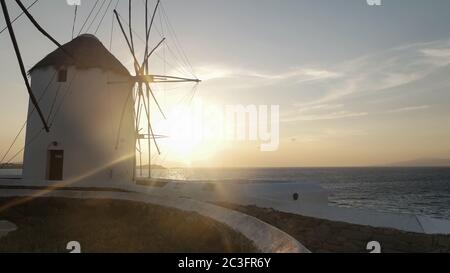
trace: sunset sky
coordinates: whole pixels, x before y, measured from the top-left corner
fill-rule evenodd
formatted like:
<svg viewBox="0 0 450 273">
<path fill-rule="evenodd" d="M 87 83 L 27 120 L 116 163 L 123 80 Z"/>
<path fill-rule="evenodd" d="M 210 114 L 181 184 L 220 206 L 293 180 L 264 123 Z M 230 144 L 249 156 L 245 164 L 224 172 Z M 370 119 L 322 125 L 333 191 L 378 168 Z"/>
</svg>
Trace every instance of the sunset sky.
<svg viewBox="0 0 450 273">
<path fill-rule="evenodd" d="M 161 143 L 163 154 L 155 159 L 155 163 L 171 166 L 226 167 L 358 166 L 377 165 L 420 158 L 450 158 L 450 0 L 384 0 L 381 7 L 369 7 L 364 0 L 280 0 L 252 0 L 240 1 L 218 0 L 165 0 L 163 6 L 197 76 L 204 81 L 198 87 L 194 102 L 219 106 L 239 104 L 246 105 L 280 105 L 280 148 L 273 152 L 261 152 L 259 141 L 226 142 L 222 139 L 201 142 L 175 136 Z M 5 151 L 26 118 L 28 98 L 7 31 L 0 34 L 0 156 Z M 61 43 L 70 42 L 74 9 L 63 0 L 41 0 L 30 10 L 40 24 Z M 55 49 L 25 18 L 21 18 L 14 25 L 27 69 Z M 156 87 L 158 96 L 169 117 L 168 123 L 177 123 L 178 105 L 174 102 L 182 100 L 190 90 L 192 83 L 179 87 Z M 116 24 L 111 52 L 132 70 L 131 57 Z M 112 14 L 110 9 L 96 35 L 109 48 Z M 182 76 L 175 61 L 165 68 L 157 57 L 151 67 L 157 72 Z M 135 1 L 135 30 L 143 36 L 143 1 Z M 79 10 L 77 31 L 92 7 L 92 1 L 84 0 Z M 127 1 L 121 1 L 117 10 L 126 18 Z M 8 1 L 12 18 L 20 12 L 12 1 Z M 154 107 L 155 123 L 161 128 L 165 126 Z M 191 104 L 182 107 L 185 118 L 196 119 L 188 113 Z M 164 48 L 158 51 L 159 57 L 170 53 Z M 136 38 L 137 47 L 143 50 L 143 42 Z M 23 137 L 14 150 L 19 150 L 23 144 Z M 157 34 L 151 41 L 155 45 L 159 39 Z M 0 27 L 6 26 L 1 14 Z M 94 22 L 90 32 L 98 25 Z M 27 5 L 33 1 L 22 1 Z"/>
</svg>

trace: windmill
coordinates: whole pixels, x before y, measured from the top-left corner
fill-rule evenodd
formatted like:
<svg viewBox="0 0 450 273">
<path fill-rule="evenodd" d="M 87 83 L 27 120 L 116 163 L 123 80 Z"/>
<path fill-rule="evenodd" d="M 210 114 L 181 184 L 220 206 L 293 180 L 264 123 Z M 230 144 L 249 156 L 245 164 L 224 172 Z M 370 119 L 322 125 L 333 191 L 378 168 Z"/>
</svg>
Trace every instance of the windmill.
<svg viewBox="0 0 450 273">
<path fill-rule="evenodd" d="M 155 75 L 149 74 L 149 59 L 152 55 L 161 45 L 166 40 L 165 36 L 155 47 L 149 51 L 149 43 L 150 35 L 155 19 L 156 14 L 161 2 L 160 0 L 156 1 L 150 21 L 148 17 L 148 0 L 145 0 L 145 51 L 143 60 L 140 64 L 136 57 L 133 37 L 132 24 L 132 0 L 128 0 L 129 20 L 129 38 L 124 28 L 117 10 L 114 10 L 114 13 L 124 38 L 132 56 L 134 62 L 135 76 L 133 78 L 137 85 L 138 93 L 138 99 L 143 101 L 144 110 L 147 120 L 147 127 L 148 134 L 146 135 L 138 134 L 138 143 L 142 139 L 147 138 L 149 152 L 148 165 L 148 175 L 151 179 L 151 163 L 150 142 L 152 139 L 159 155 L 160 154 L 160 150 L 156 140 L 157 139 L 165 136 L 155 135 L 150 120 L 150 94 L 156 104 L 161 114 L 165 119 L 166 117 L 151 88 L 150 83 L 176 83 L 191 82 L 200 83 L 199 79 L 186 78 L 163 75 Z"/>
<path fill-rule="evenodd" d="M 5 0 L 0 0 L 8 30 L 17 58 L 22 76 L 30 98 L 29 117 L 27 125 L 27 135 L 24 150 L 24 175 L 31 179 L 54 180 L 67 180 L 63 173 L 70 173 L 70 178 L 89 177 L 106 180 L 114 178 L 121 180 L 136 179 L 135 171 L 136 165 L 136 152 L 138 150 L 142 169 L 142 141 L 148 145 L 148 178 L 151 178 L 151 145 L 155 145 L 157 153 L 161 153 L 157 140 L 166 136 L 155 134 L 150 118 L 151 102 L 155 104 L 162 117 L 167 118 L 152 88 L 152 84 L 177 83 L 199 83 L 200 79 L 150 73 L 149 64 L 150 57 L 166 42 L 166 37 L 162 38 L 154 47 L 150 48 L 150 36 L 161 1 L 157 1 L 152 13 L 149 14 L 149 1 L 145 0 L 145 44 L 143 61 L 138 61 L 132 26 L 132 1 L 128 0 L 128 34 L 119 13 L 115 7 L 113 13 L 133 60 L 134 74 L 133 76 L 101 43 L 94 35 L 79 35 L 67 44 L 62 45 L 40 26 L 28 10 L 31 6 L 25 7 L 20 0 L 14 0 L 37 30 L 57 46 L 57 50 L 48 55 L 30 70 L 31 82 L 29 82 L 12 23 Z M 112 102 L 114 111 L 109 115 L 101 99 L 94 99 L 100 94 L 107 94 Z M 113 130 L 106 132 L 107 119 L 114 120 Z M 142 132 L 140 125 L 140 119 L 145 119 L 147 128 Z M 71 97 L 70 104 L 64 100 L 70 89 Z M 32 135 L 33 128 L 38 131 L 38 135 Z M 112 1 L 111 0 L 104 13 L 106 14 Z M 46 95 L 54 98 L 46 100 Z M 57 115 L 64 117 L 56 119 Z M 74 24 L 76 18 L 76 6 Z M 35 111 L 38 115 L 32 115 Z"/>
</svg>

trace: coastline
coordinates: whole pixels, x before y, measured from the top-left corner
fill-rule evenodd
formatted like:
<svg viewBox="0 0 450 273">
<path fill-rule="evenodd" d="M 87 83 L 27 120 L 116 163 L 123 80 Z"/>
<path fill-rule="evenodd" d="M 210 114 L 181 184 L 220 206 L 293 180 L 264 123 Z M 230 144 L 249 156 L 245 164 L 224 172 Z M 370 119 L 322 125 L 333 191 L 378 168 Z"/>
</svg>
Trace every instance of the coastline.
<svg viewBox="0 0 450 273">
<path fill-rule="evenodd" d="M 381 251 L 385 253 L 423 253 L 450 252 L 450 235 L 434 235 L 402 231 L 394 229 L 373 227 L 346 223 L 321 219 L 282 212 L 271 209 L 260 208 L 255 206 L 244 206 L 221 202 L 215 204 L 253 216 L 278 228 L 289 234 L 300 242 L 314 253 L 366 253 L 370 252 L 366 248 L 367 243 L 371 241 L 378 241 L 381 245 Z"/>
</svg>

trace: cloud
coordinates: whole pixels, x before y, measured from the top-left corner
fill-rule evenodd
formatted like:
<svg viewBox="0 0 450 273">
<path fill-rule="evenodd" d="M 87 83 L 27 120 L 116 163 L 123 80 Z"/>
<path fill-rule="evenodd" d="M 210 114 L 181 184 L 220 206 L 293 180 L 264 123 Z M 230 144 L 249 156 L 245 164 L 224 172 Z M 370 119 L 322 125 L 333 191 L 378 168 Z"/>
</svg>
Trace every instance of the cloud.
<svg viewBox="0 0 450 273">
<path fill-rule="evenodd" d="M 295 69 L 284 73 L 278 74 L 266 74 L 254 72 L 248 72 L 246 75 L 256 77 L 263 79 L 272 80 L 285 80 L 290 79 L 297 83 L 312 81 L 323 80 L 328 79 L 337 78 L 341 76 L 339 73 L 323 69 L 311 68 L 298 68 L 300 69 Z"/>
<path fill-rule="evenodd" d="M 225 80 L 223 84 L 230 88 L 240 88 L 244 89 L 261 88 L 274 85 L 281 89 L 283 84 L 289 83 L 289 88 L 296 91 L 293 98 L 297 100 L 301 99 L 303 103 L 295 103 L 292 111 L 282 113 L 282 121 L 287 122 L 343 119 L 367 116 L 371 109 L 361 109 L 365 103 L 371 103 L 366 98 L 373 98 L 373 95 L 412 90 L 416 90 L 412 84 L 425 79 L 431 75 L 450 65 L 450 40 L 444 40 L 422 43 L 408 44 L 393 48 L 383 50 L 330 66 L 313 65 L 295 68 L 284 71 L 272 73 L 255 69 L 216 64 L 210 64 L 197 67 L 195 69 L 203 81 Z M 414 106 L 388 110 L 392 113 L 425 109 L 425 106 Z M 430 81 L 426 84 L 430 91 L 438 82 Z M 361 104 L 355 105 L 356 97 Z M 412 88 L 403 88 L 408 86 Z"/>
<path fill-rule="evenodd" d="M 434 48 L 430 48 L 426 49 L 423 49 L 422 52 L 425 55 L 431 57 L 446 58 L 450 58 L 450 49 L 448 48 L 442 48 L 438 49 Z"/>
<path fill-rule="evenodd" d="M 430 106 L 428 105 L 422 105 L 420 106 L 412 106 L 406 107 L 395 109 L 389 110 L 388 113 L 395 113 L 406 112 L 413 111 L 422 110 L 430 108 Z"/>
<path fill-rule="evenodd" d="M 296 109 L 292 111 L 281 113 L 281 122 L 289 122 L 308 121 L 331 120 L 350 118 L 360 117 L 365 116 L 369 114 L 368 112 L 361 112 L 346 110 L 344 108 L 345 104 L 323 104 L 306 106 L 299 104 L 295 104 Z"/>
<path fill-rule="evenodd" d="M 426 48 L 421 50 L 421 53 L 427 58 L 428 62 L 436 66 L 441 67 L 450 65 L 450 44 L 445 45 L 445 44 L 434 48 L 432 47 Z"/>
<path fill-rule="evenodd" d="M 331 71 L 341 71 L 338 77 L 330 77 L 326 83 L 318 82 L 313 88 L 318 91 L 316 96 L 309 99 L 309 101 L 293 104 L 295 110 L 283 113 L 282 120 L 286 122 L 318 120 L 328 120 L 360 117 L 368 115 L 368 110 L 351 110 L 355 108 L 361 109 L 361 104 L 355 105 L 355 98 L 370 103 L 370 101 L 364 100 L 364 96 L 376 94 L 384 91 L 383 95 L 396 90 L 413 90 L 413 87 L 406 89 L 397 89 L 424 79 L 443 68 L 450 65 L 450 41 L 436 41 L 434 42 L 412 44 L 385 50 L 348 61 L 334 67 Z M 422 110 L 429 108 L 428 104 L 419 106 L 401 107 L 387 111 L 391 113 Z M 426 84 L 431 90 L 436 82 L 430 81 Z"/>
<path fill-rule="evenodd" d="M 345 105 L 341 104 L 321 104 L 309 106 L 304 106 L 301 104 L 293 104 L 298 108 L 297 112 L 300 113 L 319 110 L 327 110 L 341 108 Z"/>
<path fill-rule="evenodd" d="M 332 140 L 339 140 L 343 138 L 360 137 L 367 136 L 368 134 L 366 131 L 358 129 L 328 129 L 326 128 L 321 130 L 309 132 L 304 132 L 301 134 L 296 135 L 284 138 L 283 140 L 285 141 L 302 143 L 321 142 L 326 142 Z"/>
<path fill-rule="evenodd" d="M 200 76 L 197 76 L 203 80 L 201 81 L 208 81 L 218 79 L 223 79 L 233 77 L 233 70 L 229 69 L 225 67 L 213 66 L 204 66 L 196 68 L 197 74 Z"/>
<path fill-rule="evenodd" d="M 310 68 L 304 67 L 276 73 L 271 73 L 248 69 L 223 65 L 209 65 L 207 65 L 196 67 L 195 69 L 199 77 L 204 81 L 234 78 L 249 78 L 256 80 L 254 85 L 259 85 L 276 84 L 280 81 L 285 80 L 289 80 L 295 83 L 299 83 L 311 81 L 317 81 L 335 78 L 339 78 L 342 74 L 321 68 Z"/>
<path fill-rule="evenodd" d="M 282 122 L 286 122 L 307 121 L 329 120 L 331 120 L 349 118 L 366 116 L 369 114 L 366 112 L 353 112 L 345 110 L 335 112 L 327 113 L 316 114 L 302 115 L 294 116 L 283 118 L 281 120 Z"/>
<path fill-rule="evenodd" d="M 376 92 L 387 91 L 414 83 L 427 77 L 438 70 L 450 65 L 450 41 L 435 41 L 433 42 L 412 44 L 385 50 L 348 61 L 334 67 L 333 71 L 341 71 L 341 77 L 331 79 L 331 84 L 324 86 L 316 86 L 323 91 L 321 96 L 303 104 L 305 105 L 313 105 L 329 103 L 338 100 L 349 98 L 354 95 L 359 96 Z"/>
</svg>

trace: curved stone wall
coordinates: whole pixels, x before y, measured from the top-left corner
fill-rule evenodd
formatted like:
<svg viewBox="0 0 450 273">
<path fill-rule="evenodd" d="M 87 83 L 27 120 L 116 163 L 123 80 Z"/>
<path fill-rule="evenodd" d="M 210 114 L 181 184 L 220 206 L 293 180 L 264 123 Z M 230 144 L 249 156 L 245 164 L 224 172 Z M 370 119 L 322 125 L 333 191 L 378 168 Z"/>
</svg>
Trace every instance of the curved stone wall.
<svg viewBox="0 0 450 273">
<path fill-rule="evenodd" d="M 5 189 L 0 192 L 0 197 L 56 197 L 86 199 L 110 199 L 142 202 L 174 208 L 184 211 L 195 212 L 201 215 L 215 220 L 228 226 L 246 237 L 253 242 L 256 248 L 263 253 L 309 253 L 309 250 L 292 237 L 279 229 L 251 216 L 235 211 L 207 203 L 190 199 L 178 197 L 161 197 L 138 193 L 114 192 L 91 192 L 85 191 L 51 190 L 23 190 Z"/>
</svg>

